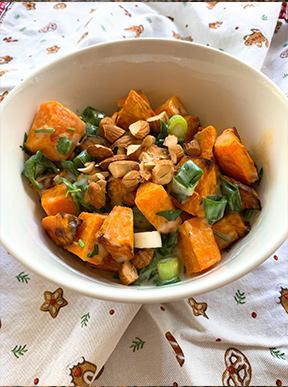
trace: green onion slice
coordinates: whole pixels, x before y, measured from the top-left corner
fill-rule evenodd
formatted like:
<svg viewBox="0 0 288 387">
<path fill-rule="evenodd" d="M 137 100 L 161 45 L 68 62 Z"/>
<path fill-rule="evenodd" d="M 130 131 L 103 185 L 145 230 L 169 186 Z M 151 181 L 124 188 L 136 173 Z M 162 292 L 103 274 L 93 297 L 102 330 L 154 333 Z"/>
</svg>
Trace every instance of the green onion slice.
<svg viewBox="0 0 288 387">
<path fill-rule="evenodd" d="M 240 195 L 239 188 L 234 184 L 229 181 L 222 176 L 221 177 L 221 188 L 222 194 L 226 197 L 227 201 L 227 204 L 230 211 L 237 212 L 241 211 L 242 207 L 241 197 Z"/>
<path fill-rule="evenodd" d="M 188 160 L 181 166 L 178 172 L 172 181 L 171 190 L 172 194 L 178 199 L 180 199 L 181 202 L 186 200 L 188 196 L 192 196 L 195 189 L 199 181 L 203 174 L 203 170 L 191 160 Z"/>
<path fill-rule="evenodd" d="M 188 125 L 186 120 L 183 116 L 179 115 L 174 115 L 169 119 L 168 128 L 168 133 L 174 135 L 179 139 L 184 139 L 186 135 L 188 129 Z"/>
<path fill-rule="evenodd" d="M 157 267 L 160 282 L 161 281 L 170 281 L 178 277 L 179 277 L 179 267 L 180 269 L 179 261 L 177 257 L 173 257 L 169 258 L 163 259 L 158 262 Z"/>
<path fill-rule="evenodd" d="M 86 150 L 84 150 L 78 154 L 73 160 L 73 162 L 76 168 L 80 168 L 84 166 L 85 164 L 86 163 L 92 161 L 92 157 L 90 156 Z"/>
<path fill-rule="evenodd" d="M 207 196 L 209 197 L 204 198 L 204 206 L 205 216 L 208 221 L 209 224 L 212 224 L 216 222 L 224 216 L 225 209 L 227 204 L 227 199 L 221 196 Z"/>
<path fill-rule="evenodd" d="M 55 129 L 53 128 L 42 128 L 38 129 L 35 129 L 34 132 L 37 133 L 54 133 L 55 131 Z"/>
</svg>

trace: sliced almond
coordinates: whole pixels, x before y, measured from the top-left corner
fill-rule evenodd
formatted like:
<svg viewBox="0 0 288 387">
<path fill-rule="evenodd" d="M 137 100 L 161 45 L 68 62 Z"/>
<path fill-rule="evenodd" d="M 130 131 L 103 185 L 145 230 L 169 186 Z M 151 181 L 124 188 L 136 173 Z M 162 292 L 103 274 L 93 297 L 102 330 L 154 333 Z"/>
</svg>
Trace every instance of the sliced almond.
<svg viewBox="0 0 288 387">
<path fill-rule="evenodd" d="M 103 134 L 106 139 L 110 142 L 113 143 L 125 134 L 125 130 L 117 126 L 113 123 L 111 124 L 104 124 L 102 130 L 103 128 Z"/>
<path fill-rule="evenodd" d="M 150 128 L 148 122 L 143 120 L 139 120 L 129 125 L 129 129 L 131 133 L 134 137 L 138 139 L 142 139 L 148 135 L 150 131 Z"/>
<path fill-rule="evenodd" d="M 169 148 L 169 147 L 174 146 L 178 143 L 178 139 L 177 136 L 173 135 L 168 135 L 165 139 L 163 145 Z"/>
<path fill-rule="evenodd" d="M 157 183 L 155 184 L 165 185 L 170 183 L 174 175 L 174 170 L 173 163 L 169 160 L 159 160 L 155 162 L 157 163 L 156 164 L 152 171 L 152 182 Z"/>
<path fill-rule="evenodd" d="M 134 144 L 127 146 L 127 155 L 130 160 L 138 161 L 140 155 L 142 151 L 142 147 L 139 143 L 139 145 L 132 145 Z"/>
<path fill-rule="evenodd" d="M 113 162 L 118 161 L 126 160 L 127 158 L 127 156 L 123 154 L 118 154 L 108 158 L 100 162 L 99 165 L 102 170 L 107 170 L 109 165 Z"/>
<path fill-rule="evenodd" d="M 117 111 L 113 113 L 112 117 L 111 117 L 115 124 L 116 124 L 118 115 L 119 114 L 118 111 Z"/>
<path fill-rule="evenodd" d="M 113 125 L 115 124 L 113 119 L 112 118 L 107 116 L 108 117 L 105 117 L 101 120 L 99 124 L 99 128 L 103 129 L 102 128 L 105 126 L 103 125 Z"/>
<path fill-rule="evenodd" d="M 120 178 L 127 174 L 129 172 L 133 170 L 139 170 L 139 163 L 136 162 L 131 160 L 124 160 L 122 161 L 116 161 L 111 163 L 108 168 L 114 178 Z"/>
<path fill-rule="evenodd" d="M 138 277 L 137 268 L 136 270 L 135 266 L 128 261 L 127 261 L 123 263 L 119 271 L 119 277 L 121 282 L 125 285 L 129 285 L 136 281 Z"/>
<path fill-rule="evenodd" d="M 145 249 L 138 251 L 134 256 L 134 257 L 131 261 L 131 262 L 137 269 L 141 269 L 149 265 L 152 259 L 154 254 L 154 250 L 152 249 Z"/>
<path fill-rule="evenodd" d="M 143 139 L 142 146 L 143 149 L 148 148 L 154 144 L 155 144 L 156 140 L 156 138 L 155 137 L 151 135 L 148 135 Z"/>
<path fill-rule="evenodd" d="M 149 124 L 151 131 L 156 132 L 154 133 L 159 133 L 161 129 L 161 120 L 162 120 L 166 123 L 168 123 L 169 119 L 168 115 L 167 115 L 166 111 L 164 111 L 159 114 L 151 117 L 147 119 L 147 121 Z"/>
<path fill-rule="evenodd" d="M 86 166 L 82 168 L 78 168 L 78 171 L 85 174 L 92 174 L 90 173 L 95 172 L 95 163 L 93 160 L 92 162 L 88 162 L 84 164 Z"/>
<path fill-rule="evenodd" d="M 109 146 L 109 142 L 104 138 L 100 136 L 88 136 L 83 139 L 80 144 L 79 147 L 81 150 L 87 150 L 87 148 L 91 145 L 98 145 Z"/>
<path fill-rule="evenodd" d="M 101 161 L 114 155 L 112 149 L 108 147 L 101 145 L 96 144 L 88 146 L 87 151 L 92 157 L 96 159 L 96 161 Z"/>
<path fill-rule="evenodd" d="M 161 248 L 162 246 L 161 234 L 157 231 L 149 231 L 151 232 L 146 232 L 134 233 L 134 247 L 137 248 L 141 249 L 154 248 Z"/>
<path fill-rule="evenodd" d="M 113 149 L 121 147 L 126 149 L 129 145 L 134 144 L 140 144 L 141 142 L 141 141 L 136 139 L 129 133 L 130 134 L 126 134 L 121 137 L 111 145 L 112 150 Z"/>
<path fill-rule="evenodd" d="M 86 191 L 85 190 L 84 198 L 85 202 L 92 205 L 94 208 L 99 209 L 105 206 L 106 196 L 106 186 L 107 182 L 104 180 L 100 180 L 97 182 L 90 182 Z"/>
<path fill-rule="evenodd" d="M 140 182 L 141 178 L 139 171 L 135 170 L 133 170 L 124 175 L 123 179 L 122 177 L 122 182 L 124 186 L 127 190 L 133 190 L 137 187 Z"/>
<path fill-rule="evenodd" d="M 152 175 L 151 171 L 144 168 L 142 162 L 140 165 L 140 176 L 144 181 L 148 181 L 151 180 L 152 176 Z M 155 165 L 156 164 L 153 164 L 153 168 Z"/>
<path fill-rule="evenodd" d="M 197 140 L 193 139 L 195 140 L 193 140 L 189 142 L 184 144 L 184 149 L 186 153 L 190 156 L 199 156 L 201 153 L 201 149 L 199 144 Z"/>
<path fill-rule="evenodd" d="M 174 164 L 177 164 L 184 155 L 184 151 L 181 145 L 179 144 L 177 144 L 168 148 L 171 159 Z"/>
</svg>

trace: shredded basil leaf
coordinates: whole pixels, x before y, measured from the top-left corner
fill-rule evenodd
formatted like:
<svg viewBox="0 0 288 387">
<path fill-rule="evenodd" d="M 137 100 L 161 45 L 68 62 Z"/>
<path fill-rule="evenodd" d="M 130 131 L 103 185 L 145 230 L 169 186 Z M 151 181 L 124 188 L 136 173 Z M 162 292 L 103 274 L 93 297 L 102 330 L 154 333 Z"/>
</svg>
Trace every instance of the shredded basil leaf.
<svg viewBox="0 0 288 387">
<path fill-rule="evenodd" d="M 65 155 L 70 152 L 70 151 L 72 147 L 72 142 L 69 138 L 65 136 L 60 136 L 57 142 L 56 148 L 58 152 L 64 155 Z"/>
<path fill-rule="evenodd" d="M 61 162 L 61 164 L 62 168 L 70 173 L 73 179 L 76 179 L 79 175 L 80 174 L 76 167 L 75 166 L 73 162 L 74 161 L 69 160 L 65 160 Z"/>
<path fill-rule="evenodd" d="M 231 238 L 227 236 L 223 233 L 213 229 L 213 233 L 218 237 L 223 240 L 228 242 L 232 239 Z"/>
<path fill-rule="evenodd" d="M 161 235 L 162 243 L 162 247 L 155 250 L 163 257 L 171 256 L 173 252 L 177 245 L 178 239 L 178 232 L 174 232 L 174 233 L 163 234 Z"/>
<path fill-rule="evenodd" d="M 90 257 L 88 258 L 95 256 L 96 254 L 97 256 L 99 252 L 99 248 L 98 244 L 95 244 L 93 248 L 90 253 L 86 256 L 88 257 Z"/>
<path fill-rule="evenodd" d="M 230 211 L 236 212 L 240 212 L 242 208 L 242 203 L 239 188 L 234 184 L 229 181 L 222 176 L 221 177 L 221 188 L 222 194 L 226 197 L 227 201 L 227 205 Z"/>
<path fill-rule="evenodd" d="M 178 209 L 177 210 L 173 210 L 161 211 L 155 214 L 157 215 L 165 218 L 169 221 L 173 221 L 177 219 L 181 214 L 183 211 Z"/>
<path fill-rule="evenodd" d="M 73 162 L 76 168 L 80 168 L 84 166 L 85 164 L 86 163 L 92 161 L 92 157 L 90 156 L 86 150 L 84 150 L 78 154 L 73 160 Z"/>
<path fill-rule="evenodd" d="M 148 281 L 152 279 L 156 276 L 158 276 L 157 265 L 158 262 L 160 257 L 157 253 L 154 253 L 154 255 L 149 265 L 139 270 L 139 276 L 137 280 L 138 281 L 135 281 L 133 285 L 140 285 L 144 282 Z"/>
<path fill-rule="evenodd" d="M 43 155 L 42 151 L 38 150 L 36 154 L 27 159 L 24 164 L 23 174 L 31 183 L 37 190 L 39 190 L 43 189 L 43 185 L 39 183 L 36 179 L 40 176 L 47 172 L 56 173 L 60 172 L 59 171 L 59 170 L 53 162 L 48 159 Z"/>
<path fill-rule="evenodd" d="M 203 202 L 204 204 L 205 217 L 210 225 L 216 222 L 224 216 L 225 209 L 227 204 L 227 199 L 217 195 L 215 196 L 209 196 L 205 198 Z"/>
<path fill-rule="evenodd" d="M 100 122 L 106 115 L 105 113 L 101 111 L 98 111 L 94 108 L 89 106 L 85 108 L 81 116 L 82 120 L 86 123 L 89 123 L 97 127 L 99 127 Z"/>
<path fill-rule="evenodd" d="M 86 125 L 86 136 L 98 136 L 100 135 L 100 131 L 98 126 L 92 125 L 91 123 L 87 122 Z"/>
<path fill-rule="evenodd" d="M 156 145 L 161 146 L 163 146 L 164 141 L 168 134 L 168 126 L 161 118 L 161 125 L 160 132 L 157 137 L 156 140 Z"/>
</svg>

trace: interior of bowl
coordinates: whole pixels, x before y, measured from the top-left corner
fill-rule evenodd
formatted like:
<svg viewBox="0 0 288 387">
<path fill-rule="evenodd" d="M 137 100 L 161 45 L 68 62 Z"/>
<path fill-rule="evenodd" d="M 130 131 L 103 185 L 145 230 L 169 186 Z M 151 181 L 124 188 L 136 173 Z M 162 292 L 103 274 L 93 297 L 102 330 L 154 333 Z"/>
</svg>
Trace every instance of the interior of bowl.
<svg viewBox="0 0 288 387">
<path fill-rule="evenodd" d="M 1 237 L 8 250 L 27 266 L 50 279 L 84 293 L 100 298 L 131 302 L 163 302 L 201 293 L 223 285 L 246 273 L 265 260 L 284 239 L 288 228 L 288 176 L 286 171 L 288 163 L 288 114 L 285 99 L 272 83 L 255 71 L 229 56 L 215 50 L 183 42 L 144 39 L 109 43 L 88 48 L 59 60 L 33 75 L 14 91 L 4 104 L 1 114 Z M 264 176 L 259 189 L 263 208 L 250 233 L 225 254 L 220 264 L 208 272 L 176 284 L 163 287 L 127 287 L 113 282 L 109 276 L 86 265 L 75 257 L 56 247 L 46 236 L 39 225 L 43 214 L 35 196 L 23 181 L 21 174 L 24 157 L 19 147 L 23 140 L 24 132 L 28 130 L 39 103 L 50 100 L 57 100 L 75 111 L 80 111 L 88 105 L 96 107 L 110 114 L 116 110 L 115 100 L 126 95 L 131 88 L 144 90 L 151 100 L 152 106 L 156 107 L 171 95 L 177 95 L 182 99 L 189 112 L 200 116 L 202 125 L 211 124 L 220 131 L 231 126 L 237 127 L 243 141 L 252 153 L 258 165 L 264 168 Z"/>
</svg>

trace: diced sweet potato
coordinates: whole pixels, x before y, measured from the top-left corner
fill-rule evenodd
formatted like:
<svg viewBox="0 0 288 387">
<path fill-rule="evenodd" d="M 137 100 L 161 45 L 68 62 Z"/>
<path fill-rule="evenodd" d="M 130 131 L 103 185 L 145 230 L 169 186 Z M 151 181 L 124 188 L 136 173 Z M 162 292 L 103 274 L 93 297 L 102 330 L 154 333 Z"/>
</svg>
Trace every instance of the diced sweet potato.
<svg viewBox="0 0 288 387">
<path fill-rule="evenodd" d="M 84 261 L 87 261 L 92 264 L 97 265 L 103 262 L 104 257 L 108 255 L 107 251 L 98 243 L 97 238 L 97 233 L 100 229 L 107 216 L 102 214 L 82 212 L 79 216 L 82 222 L 78 229 L 76 238 L 72 244 L 66 247 L 68 251 L 76 255 Z M 87 257 L 94 251 L 95 253 L 92 257 Z M 99 247 L 95 247 L 96 244 Z"/>
<path fill-rule="evenodd" d="M 149 222 L 159 231 L 162 225 L 168 222 L 168 220 L 161 216 L 157 215 L 158 212 L 163 211 L 172 210 L 175 208 L 170 197 L 166 191 L 163 186 L 150 182 L 139 185 L 136 195 L 135 203 L 138 208 Z"/>
<path fill-rule="evenodd" d="M 214 153 L 218 163 L 223 172 L 228 175 L 240 181 L 245 184 L 251 184 L 257 180 L 258 180 L 258 174 L 254 162 L 243 144 L 241 144 L 240 140 L 235 133 L 233 129 L 226 129 L 216 140 L 214 148 Z"/>
<path fill-rule="evenodd" d="M 187 274 L 190 275 L 200 272 L 209 268 L 221 260 L 221 254 L 215 240 L 212 229 L 205 219 L 197 218 L 193 218 L 186 221 L 180 226 L 179 233 L 179 246 L 186 270 Z"/>
<path fill-rule="evenodd" d="M 137 269 L 141 269 L 149 265 L 153 257 L 154 253 L 154 249 L 144 249 L 137 251 L 137 252 L 131 262 Z"/>
<path fill-rule="evenodd" d="M 201 151 L 200 157 L 208 159 L 213 159 L 214 155 L 213 154 L 213 148 L 216 140 L 217 134 L 217 133 L 216 129 L 212 126 L 208 126 L 197 133 L 196 134 L 194 138 L 198 141 L 199 145 L 200 145 Z"/>
<path fill-rule="evenodd" d="M 244 222 L 239 213 L 231 213 L 226 215 L 219 221 L 212 226 L 212 227 L 217 244 L 219 246 L 220 250 L 224 250 L 235 242 L 240 238 L 246 235 L 250 230 L 250 226 Z"/>
<path fill-rule="evenodd" d="M 193 195 L 187 199 L 187 200 L 182 203 L 178 202 L 175 198 L 172 198 L 174 204 L 177 208 L 181 209 L 189 214 L 202 218 L 205 217 L 204 210 L 202 204 L 202 199 L 200 195 L 196 192 L 194 191 Z"/>
<path fill-rule="evenodd" d="M 72 195 L 67 195 L 67 187 L 63 184 L 59 184 L 42 192 L 41 200 L 41 204 L 47 215 L 55 215 L 60 212 L 72 214 L 77 214 L 77 209 L 75 204 L 71 196 Z"/>
<path fill-rule="evenodd" d="M 180 99 L 176 96 L 173 96 L 167 99 L 162 105 L 158 107 L 155 111 L 156 114 L 159 114 L 165 110 L 170 119 L 171 116 L 179 114 L 184 116 L 187 115 L 187 112 L 183 104 Z"/>
<path fill-rule="evenodd" d="M 119 126 L 127 130 L 129 127 L 129 125 L 139 120 L 145 120 L 154 115 L 154 111 L 152 109 L 150 105 L 147 101 L 147 97 L 145 98 L 140 94 L 134 90 L 130 90 L 130 91 L 121 109 L 118 113 L 116 123 Z"/>
<path fill-rule="evenodd" d="M 115 206 L 107 217 L 102 226 L 99 232 L 98 241 L 103 244 L 112 257 L 114 259 L 118 262 L 123 262 L 132 259 L 134 254 L 134 241 L 133 218 L 133 212 L 131 208 L 119 206 Z"/>
<path fill-rule="evenodd" d="M 119 272 L 120 268 L 121 268 L 121 264 L 117 262 L 109 255 L 105 257 L 104 257 L 102 262 L 99 265 L 99 261 L 94 261 L 93 259 L 89 260 L 89 263 L 93 265 L 97 266 L 97 269 L 102 270 L 113 272 Z"/>
<path fill-rule="evenodd" d="M 42 219 L 42 225 L 45 230 L 53 241 L 58 245 L 63 247 L 69 245 L 71 245 L 75 238 L 77 229 L 81 224 L 82 220 L 73 215 L 61 212 L 52 216 L 48 216 Z"/>
<path fill-rule="evenodd" d="M 188 129 L 185 137 L 184 142 L 187 143 L 191 141 L 200 128 L 200 122 L 199 117 L 191 115 L 185 115 L 184 117 L 186 120 L 188 125 Z"/>
<path fill-rule="evenodd" d="M 127 261 L 123 263 L 119 271 L 119 277 L 121 281 L 124 285 L 129 285 L 137 280 L 138 276 L 138 275 L 137 271 L 135 267 L 131 262 Z"/>
<path fill-rule="evenodd" d="M 252 188 L 230 177 L 226 176 L 224 178 L 230 181 L 238 187 L 240 193 L 242 205 L 242 209 L 250 209 L 261 210 L 261 203 L 257 192 Z"/>
<path fill-rule="evenodd" d="M 27 140 L 25 146 L 33 153 L 35 153 L 41 149 L 44 155 L 51 160 L 56 161 L 65 160 L 70 157 L 79 141 L 84 134 L 85 130 L 85 124 L 78 116 L 60 103 L 55 101 L 52 101 L 41 104 L 38 111 L 35 116 L 32 126 L 29 131 Z"/>
</svg>

